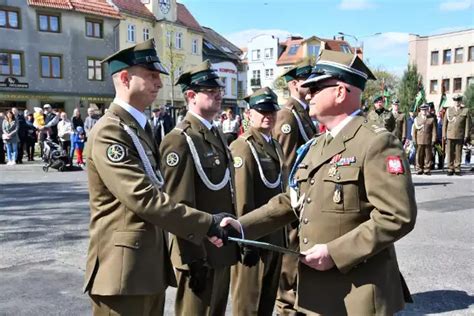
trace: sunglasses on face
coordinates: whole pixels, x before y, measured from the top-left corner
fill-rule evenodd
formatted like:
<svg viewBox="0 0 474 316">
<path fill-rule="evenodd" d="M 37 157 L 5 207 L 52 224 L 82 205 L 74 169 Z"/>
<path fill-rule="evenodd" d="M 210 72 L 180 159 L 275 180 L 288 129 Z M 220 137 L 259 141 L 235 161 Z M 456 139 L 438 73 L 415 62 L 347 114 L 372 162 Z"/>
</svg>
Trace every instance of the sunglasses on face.
<svg viewBox="0 0 474 316">
<path fill-rule="evenodd" d="M 329 85 L 314 86 L 309 88 L 309 93 L 313 96 L 318 93 L 327 88 L 334 87 L 336 87 L 340 85 L 338 84 L 327 84 Z M 348 93 L 352 92 L 346 87 L 344 87 L 347 91 Z"/>
<path fill-rule="evenodd" d="M 197 89 L 196 92 L 206 93 L 207 94 L 215 96 L 220 95 L 220 96 L 224 96 L 224 88 L 199 88 L 201 89 Z"/>
</svg>

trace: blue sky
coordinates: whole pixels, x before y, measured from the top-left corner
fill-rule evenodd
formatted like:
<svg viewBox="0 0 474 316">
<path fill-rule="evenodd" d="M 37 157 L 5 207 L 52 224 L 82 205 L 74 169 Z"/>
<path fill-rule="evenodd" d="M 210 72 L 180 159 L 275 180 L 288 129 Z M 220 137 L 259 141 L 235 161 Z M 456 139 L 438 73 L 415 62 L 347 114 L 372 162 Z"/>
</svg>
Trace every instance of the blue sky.
<svg viewBox="0 0 474 316">
<path fill-rule="evenodd" d="M 200 24 L 212 28 L 239 46 L 245 46 L 248 39 L 260 33 L 270 33 L 278 36 L 283 41 L 289 33 L 306 37 L 313 35 L 330 38 L 340 32 L 353 35 L 363 42 L 365 54 L 372 68 L 382 68 L 402 75 L 407 63 L 408 34 L 430 35 L 470 28 L 474 28 L 474 0 L 292 0 L 178 0 L 178 2 L 185 4 Z M 351 37 L 346 37 L 352 46 L 357 42 Z M 369 36 L 379 32 L 383 34 L 373 36 Z"/>
</svg>

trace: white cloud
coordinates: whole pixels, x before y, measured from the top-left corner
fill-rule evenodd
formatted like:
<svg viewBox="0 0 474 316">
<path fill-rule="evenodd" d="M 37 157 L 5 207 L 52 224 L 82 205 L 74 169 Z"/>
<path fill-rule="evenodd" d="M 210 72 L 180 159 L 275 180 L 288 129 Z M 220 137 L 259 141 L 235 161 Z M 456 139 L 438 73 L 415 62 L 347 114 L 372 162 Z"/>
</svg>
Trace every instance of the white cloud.
<svg viewBox="0 0 474 316">
<path fill-rule="evenodd" d="M 439 7 L 441 11 L 456 11 L 469 9 L 474 6 L 474 0 L 448 0 L 450 1 L 445 1 L 441 2 Z"/>
<path fill-rule="evenodd" d="M 388 32 L 378 35 L 363 39 L 364 45 L 364 59 L 369 61 L 371 68 L 375 69 L 378 68 L 384 68 L 399 75 L 401 75 L 408 61 L 408 45 L 409 33 L 393 32 Z"/>
<path fill-rule="evenodd" d="M 288 31 L 279 29 L 248 29 L 228 34 L 226 34 L 223 36 L 235 45 L 239 47 L 246 47 L 249 40 L 258 35 L 265 34 L 273 35 L 279 38 L 280 42 L 285 41 L 287 37 L 291 35 L 296 36 L 300 36 L 300 34 L 293 34 Z"/>
<path fill-rule="evenodd" d="M 374 8 L 376 6 L 369 0 L 342 0 L 340 4 L 339 3 L 339 8 L 343 10 L 361 10 Z"/>
</svg>

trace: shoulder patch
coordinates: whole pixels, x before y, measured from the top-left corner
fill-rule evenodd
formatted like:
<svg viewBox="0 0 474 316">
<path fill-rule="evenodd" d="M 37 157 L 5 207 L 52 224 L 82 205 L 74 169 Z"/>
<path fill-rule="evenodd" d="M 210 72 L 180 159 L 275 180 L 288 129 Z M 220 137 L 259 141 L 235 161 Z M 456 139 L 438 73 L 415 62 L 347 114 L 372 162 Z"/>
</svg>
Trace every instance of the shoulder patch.
<svg viewBox="0 0 474 316">
<path fill-rule="evenodd" d="M 124 146 L 120 144 L 112 144 L 110 145 L 109 145 L 106 151 L 107 158 L 112 162 L 116 163 L 119 162 L 123 161 L 126 156 L 127 151 L 126 150 Z"/>
<path fill-rule="evenodd" d="M 243 161 L 242 157 L 236 156 L 235 158 L 234 156 L 233 162 L 234 168 L 238 168 L 242 167 L 243 163 Z"/>
<path fill-rule="evenodd" d="M 180 160 L 179 155 L 175 152 L 170 152 L 166 157 L 166 164 L 171 167 L 173 167 L 177 166 Z"/>
<path fill-rule="evenodd" d="M 287 134 L 289 134 L 291 132 L 291 128 L 290 124 L 286 124 L 288 123 L 284 124 L 281 127 L 281 129 L 282 133 Z"/>
<path fill-rule="evenodd" d="M 387 170 L 388 172 L 392 174 L 404 174 L 404 169 L 402 161 L 400 157 L 401 156 L 389 156 L 386 158 Z"/>
</svg>

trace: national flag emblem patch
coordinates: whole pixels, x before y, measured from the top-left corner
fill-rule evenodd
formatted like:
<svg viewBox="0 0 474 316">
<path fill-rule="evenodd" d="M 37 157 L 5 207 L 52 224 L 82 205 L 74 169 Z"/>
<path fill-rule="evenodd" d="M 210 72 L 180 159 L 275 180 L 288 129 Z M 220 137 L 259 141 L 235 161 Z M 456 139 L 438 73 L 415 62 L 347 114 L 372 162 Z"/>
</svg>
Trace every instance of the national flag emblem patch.
<svg viewBox="0 0 474 316">
<path fill-rule="evenodd" d="M 400 157 L 398 156 L 388 156 L 386 159 L 387 167 L 387 171 L 392 174 L 402 174 L 404 173 L 404 169 L 402 161 Z"/>
</svg>

